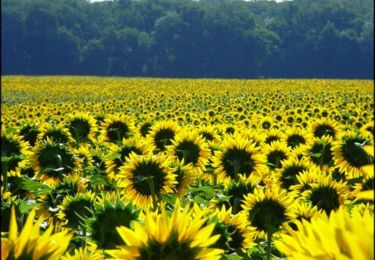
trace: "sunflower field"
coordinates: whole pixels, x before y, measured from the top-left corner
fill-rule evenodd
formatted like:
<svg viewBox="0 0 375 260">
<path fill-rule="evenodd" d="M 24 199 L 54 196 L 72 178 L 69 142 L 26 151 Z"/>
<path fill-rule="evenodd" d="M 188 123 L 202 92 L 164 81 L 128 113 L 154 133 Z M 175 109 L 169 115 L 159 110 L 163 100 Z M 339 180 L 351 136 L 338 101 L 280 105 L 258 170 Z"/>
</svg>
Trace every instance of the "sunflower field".
<svg viewBox="0 0 375 260">
<path fill-rule="evenodd" d="M 3 76 L 2 80 L 1 143 L 1 231 L 2 259 L 211 259 L 374 259 L 374 97 L 373 80 L 235 80 L 73 77 L 37 77 Z"/>
</svg>

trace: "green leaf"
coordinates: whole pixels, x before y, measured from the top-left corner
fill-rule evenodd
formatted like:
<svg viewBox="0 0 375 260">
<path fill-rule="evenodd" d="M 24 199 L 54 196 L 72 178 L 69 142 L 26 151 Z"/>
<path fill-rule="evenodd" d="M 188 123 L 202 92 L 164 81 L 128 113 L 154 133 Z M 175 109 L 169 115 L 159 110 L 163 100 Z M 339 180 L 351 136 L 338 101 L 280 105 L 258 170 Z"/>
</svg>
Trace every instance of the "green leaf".
<svg viewBox="0 0 375 260">
<path fill-rule="evenodd" d="M 37 181 L 31 180 L 27 178 L 21 178 L 16 181 L 18 186 L 24 190 L 37 194 L 38 196 L 47 194 L 51 193 L 52 189 L 51 187 L 45 184 L 43 184 Z"/>
</svg>

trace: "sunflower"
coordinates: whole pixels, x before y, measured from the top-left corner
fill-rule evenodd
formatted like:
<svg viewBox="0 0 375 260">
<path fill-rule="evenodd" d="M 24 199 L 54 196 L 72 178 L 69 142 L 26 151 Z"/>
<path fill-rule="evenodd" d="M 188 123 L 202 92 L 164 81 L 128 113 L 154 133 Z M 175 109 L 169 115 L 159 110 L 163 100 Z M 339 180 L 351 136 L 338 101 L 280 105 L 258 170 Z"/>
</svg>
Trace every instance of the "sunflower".
<svg viewBox="0 0 375 260">
<path fill-rule="evenodd" d="M 59 143 L 70 144 L 74 142 L 74 140 L 71 135 L 69 129 L 62 125 L 54 125 L 47 123 L 45 123 L 40 126 L 40 133 L 38 134 L 37 141 L 45 141 L 48 139 L 57 143 Z"/>
<path fill-rule="evenodd" d="M 129 159 L 126 165 L 122 166 L 118 175 L 116 176 L 119 188 L 123 188 L 124 195 L 127 200 L 130 201 L 140 208 L 149 208 L 154 202 L 154 207 L 161 195 L 173 191 L 173 186 L 178 182 L 174 181 L 176 177 L 173 173 L 173 169 L 169 167 L 170 163 L 167 158 L 163 155 L 154 156 L 150 154 L 146 156 L 138 156 L 133 153 L 129 155 Z"/>
<path fill-rule="evenodd" d="M 175 188 L 179 197 L 183 196 L 185 191 L 187 190 L 196 178 L 193 173 L 193 170 L 191 165 L 185 165 L 180 162 L 173 162 L 169 167 L 173 169 L 174 169 L 174 173 L 176 177 L 176 181 L 177 183 L 175 186 Z"/>
<path fill-rule="evenodd" d="M 219 208 L 224 205 L 226 209 L 232 208 L 232 214 L 236 214 L 243 209 L 241 201 L 243 200 L 245 195 L 253 192 L 254 188 L 258 186 L 261 181 L 261 177 L 252 175 L 246 179 L 238 180 L 240 181 L 233 182 L 226 187 L 223 192 L 224 195 L 229 197 L 229 200 L 222 200 L 214 199 L 213 202 L 217 205 L 215 206 Z"/>
<path fill-rule="evenodd" d="M 303 219 L 310 222 L 313 217 L 322 212 L 323 211 L 319 210 L 317 206 L 313 206 L 312 204 L 305 201 L 297 200 L 292 204 L 291 210 L 294 212 L 294 219 L 290 220 L 292 221 L 287 224 L 294 230 L 297 230 L 298 226 L 297 226 L 296 222 L 300 221 Z"/>
<path fill-rule="evenodd" d="M 77 143 L 81 142 L 94 141 L 95 139 L 96 131 L 97 133 L 96 121 L 94 117 L 87 113 L 80 112 L 76 112 L 78 113 L 68 115 L 68 118 L 66 122 L 66 128 L 68 128 L 70 132 L 72 137 L 74 138 Z"/>
<path fill-rule="evenodd" d="M 354 132 L 347 132 L 342 134 L 338 139 L 333 148 L 334 153 L 333 157 L 336 165 L 338 165 L 340 170 L 346 173 L 349 178 L 353 178 L 357 177 L 362 176 L 361 167 L 373 164 L 374 160 L 374 157 L 367 153 L 364 147 L 369 141 L 369 140 Z"/>
<path fill-rule="evenodd" d="M 335 121 L 331 120 L 327 118 L 323 118 L 312 122 L 310 126 L 311 132 L 316 138 L 320 138 L 324 136 L 328 136 L 335 140 L 340 131 L 340 129 Z"/>
<path fill-rule="evenodd" d="M 167 150 L 171 156 L 184 164 L 190 164 L 195 173 L 199 175 L 205 170 L 205 166 L 208 162 L 210 155 L 210 151 L 207 144 L 206 144 L 201 136 L 196 132 L 192 131 L 188 132 L 182 131 L 176 135 L 170 146 L 167 146 Z"/>
<path fill-rule="evenodd" d="M 13 134 L 2 134 L 1 139 L 1 148 L 2 170 L 2 180 L 5 187 L 7 186 L 7 182 L 6 178 L 9 176 L 20 176 L 21 169 L 27 165 L 27 156 L 30 155 L 29 146 L 27 142 L 23 141 L 21 137 L 17 135 Z"/>
<path fill-rule="evenodd" d="M 128 139 L 124 139 L 120 142 L 116 144 L 112 144 L 108 147 L 110 151 L 105 160 L 106 170 L 107 175 L 110 179 L 114 179 L 118 173 L 121 166 L 125 164 L 126 161 L 131 153 L 135 153 L 137 155 L 147 155 L 149 150 L 146 143 L 143 139 L 139 139 L 134 137 Z"/>
<path fill-rule="evenodd" d="M 59 210 L 56 216 L 68 227 L 74 228 L 74 229 L 78 230 L 78 228 L 84 226 L 84 220 L 93 216 L 94 209 L 96 204 L 95 199 L 95 194 L 90 192 L 84 193 L 78 193 L 73 196 L 68 195 L 63 199 L 62 203 L 58 206 Z"/>
<path fill-rule="evenodd" d="M 218 248 L 225 250 L 226 254 L 230 254 L 236 252 L 244 252 L 251 247 L 255 245 L 252 240 L 253 236 L 254 228 L 246 225 L 246 219 L 243 219 L 243 215 L 238 214 L 233 216 L 231 209 L 226 210 L 224 206 L 220 209 L 222 210 L 216 209 L 214 212 L 210 213 L 208 223 L 215 223 L 215 227 L 213 231 L 213 235 L 219 234 L 220 236 L 219 240 L 212 246 Z"/>
<path fill-rule="evenodd" d="M 166 151 L 167 147 L 165 146 L 171 145 L 172 141 L 179 130 L 179 125 L 172 121 L 159 121 L 154 124 L 151 128 L 149 135 L 150 143 L 156 148 L 154 148 L 157 152 L 162 151 Z"/>
<path fill-rule="evenodd" d="M 314 138 L 309 148 L 308 147 L 309 157 L 310 161 L 321 168 L 321 170 L 326 171 L 330 169 L 334 164 L 333 155 L 333 139 L 328 136 L 324 136 L 320 138 Z"/>
<path fill-rule="evenodd" d="M 80 247 L 78 249 L 74 249 L 74 250 L 73 254 L 67 253 L 60 258 L 62 260 L 104 260 L 105 258 L 104 253 L 100 250 L 98 250 L 96 245 L 95 244 L 91 242 L 87 242 L 87 246 L 83 247 L 84 248 Z"/>
<path fill-rule="evenodd" d="M 58 211 L 58 205 L 62 204 L 63 201 L 66 196 L 73 196 L 77 194 L 86 192 L 87 188 L 87 179 L 81 178 L 77 175 L 71 176 L 66 176 L 62 181 L 57 183 L 55 187 L 51 187 L 51 191 L 46 194 L 43 194 L 37 199 L 40 204 L 39 210 L 46 218 L 52 216 L 56 215 Z"/>
<path fill-rule="evenodd" d="M 238 136 L 230 138 L 226 138 L 221 145 L 221 149 L 215 152 L 215 155 L 213 159 L 213 165 L 216 169 L 215 168 L 215 173 L 217 176 L 218 183 L 222 183 L 226 186 L 230 184 L 233 180 L 237 180 L 248 177 L 253 174 L 261 176 L 266 168 L 264 167 L 265 160 L 264 156 L 261 152 L 260 148 L 255 146 L 255 143 L 249 142 L 249 141 Z"/>
<path fill-rule="evenodd" d="M 109 142 L 114 143 L 121 142 L 124 138 L 126 139 L 134 135 L 135 131 L 135 126 L 132 118 L 129 117 L 124 115 L 111 115 L 105 119 L 103 124 L 101 126 L 101 134 L 100 139 L 105 142 Z"/>
<path fill-rule="evenodd" d="M 281 230 L 283 225 L 294 217 L 290 207 L 292 204 L 292 199 L 289 195 L 286 190 L 278 188 L 280 187 L 273 185 L 271 186 L 255 188 L 253 193 L 251 193 L 244 197 L 244 201 L 242 206 L 243 210 L 238 214 L 243 214 L 244 219 L 246 219 L 250 225 L 256 228 L 257 236 L 263 237 L 266 232 L 269 235 Z"/>
<path fill-rule="evenodd" d="M 18 132 L 19 135 L 23 137 L 21 138 L 25 141 L 29 142 L 30 146 L 34 146 L 37 140 L 38 135 L 40 134 L 39 125 L 35 123 L 26 123 L 22 125 Z"/>
<path fill-rule="evenodd" d="M 285 133 L 283 141 L 287 144 L 287 146 L 293 149 L 297 148 L 297 147 L 305 145 L 305 146 L 309 145 L 309 144 L 313 138 L 313 136 L 306 131 L 299 128 L 288 128 Z"/>
<path fill-rule="evenodd" d="M 18 236 L 18 229 L 16 219 L 15 210 L 12 206 L 11 212 L 9 233 L 7 239 L 2 235 L 1 239 L 2 259 L 57 259 L 67 250 L 72 235 L 67 232 L 69 231 L 64 231 L 52 234 L 54 227 L 55 226 L 51 225 L 41 236 L 40 231 L 40 226 L 43 219 L 39 219 L 34 225 L 35 213 L 34 209 L 30 212 L 23 228 Z"/>
<path fill-rule="evenodd" d="M 373 142 L 374 138 L 374 132 L 375 134 L 374 127 L 374 122 L 372 121 L 371 123 L 371 121 L 365 124 L 361 127 L 360 132 L 363 137 L 367 137 L 371 139 Z"/>
<path fill-rule="evenodd" d="M 291 157 L 288 159 L 281 162 L 282 167 L 277 169 L 275 175 L 276 179 L 280 182 L 282 188 L 289 190 L 292 185 L 296 185 L 298 183 L 297 176 L 302 172 L 316 168 L 316 166 L 307 160 L 305 159 L 299 160 L 299 159 L 295 157 Z"/>
<path fill-rule="evenodd" d="M 341 207 L 336 211 L 332 212 L 329 217 L 325 214 L 318 214 L 309 221 L 303 220 L 296 223 L 298 229 L 290 233 L 281 235 L 281 239 L 275 242 L 275 247 L 289 259 L 374 259 L 374 218 L 372 214 L 367 211 L 362 214 L 353 211 L 351 216 L 345 207 Z"/>
<path fill-rule="evenodd" d="M 139 127 L 139 132 L 142 137 L 146 138 L 147 136 L 150 132 L 152 125 L 153 124 L 149 121 L 144 121 Z"/>
<path fill-rule="evenodd" d="M 328 214 L 333 210 L 337 209 L 345 203 L 349 196 L 349 189 L 347 185 L 343 183 L 332 180 L 332 178 L 323 174 L 318 174 L 314 183 L 310 183 L 310 188 L 306 190 L 306 191 L 303 195 L 304 198 L 319 209 L 324 210 Z"/>
<path fill-rule="evenodd" d="M 165 209 L 162 206 L 161 213 L 155 214 L 146 211 L 144 225 L 142 225 L 138 222 L 133 222 L 133 229 L 122 226 L 117 228 L 117 230 L 126 245 L 117 247 L 118 249 L 105 251 L 111 256 L 116 259 L 201 259 L 219 259 L 223 253 L 223 250 L 209 247 L 219 239 L 219 235 L 210 236 L 213 230 L 215 225 L 214 223 L 204 227 L 203 226 L 207 219 L 200 214 L 193 216 L 194 210 L 188 207 L 182 210 L 177 199 L 172 215 L 169 217 Z"/>
<path fill-rule="evenodd" d="M 139 216 L 139 210 L 137 210 L 129 203 L 125 203 L 119 199 L 111 201 L 106 200 L 96 206 L 94 214 L 91 218 L 86 221 L 88 225 L 91 239 L 94 241 L 99 248 L 108 249 L 114 249 L 118 245 L 122 244 L 121 238 L 117 232 L 115 227 L 123 226 L 130 227 L 131 220 L 132 221 L 138 220 Z"/>
<path fill-rule="evenodd" d="M 35 172 L 37 178 L 43 182 L 50 185 L 54 185 L 63 179 L 64 176 L 68 175 L 75 174 L 78 169 L 80 169 L 80 165 L 79 161 L 66 145 L 55 142 L 47 138 L 47 141 L 40 141 L 35 147 L 34 152 L 30 160 L 33 168 Z"/>
<path fill-rule="evenodd" d="M 286 160 L 290 157 L 291 153 L 291 149 L 289 147 L 288 148 L 284 142 L 272 142 L 271 145 L 268 145 L 265 147 L 266 163 L 270 171 L 274 171 L 279 168 L 281 168 L 282 162 L 282 161 Z"/>
<path fill-rule="evenodd" d="M 208 144 L 215 143 L 219 143 L 221 139 L 220 135 L 218 134 L 216 129 L 215 127 L 210 125 L 211 126 L 200 126 L 197 130 L 198 134 L 201 135 Z"/>
<path fill-rule="evenodd" d="M 280 141 L 285 139 L 285 133 L 284 133 L 278 129 L 269 129 L 269 130 L 265 132 L 264 142 L 269 145 L 273 142 L 276 141 Z"/>
</svg>

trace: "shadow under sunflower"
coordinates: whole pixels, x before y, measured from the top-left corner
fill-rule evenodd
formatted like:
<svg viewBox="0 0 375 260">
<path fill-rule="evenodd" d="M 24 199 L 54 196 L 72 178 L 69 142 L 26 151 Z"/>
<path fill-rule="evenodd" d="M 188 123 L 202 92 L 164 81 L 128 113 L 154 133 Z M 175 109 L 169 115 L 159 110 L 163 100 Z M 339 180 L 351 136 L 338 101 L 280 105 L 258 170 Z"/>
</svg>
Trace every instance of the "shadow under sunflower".
<svg viewBox="0 0 375 260">
<path fill-rule="evenodd" d="M 173 188 L 176 183 L 176 178 L 172 168 L 169 167 L 171 163 L 165 155 L 159 155 L 155 156 L 151 154 L 144 156 L 138 156 L 133 153 L 131 153 L 126 165 L 120 167 L 120 171 L 116 177 L 119 188 L 123 188 L 122 192 L 127 200 L 132 202 L 135 206 L 142 208 L 150 208 L 152 205 L 155 209 L 157 202 L 160 198 L 162 194 L 173 192 Z"/>
<path fill-rule="evenodd" d="M 214 223 L 204 227 L 203 226 L 207 219 L 201 214 L 195 214 L 194 210 L 188 207 L 181 209 L 179 200 L 177 200 L 173 211 L 170 217 L 164 207 L 161 208 L 161 212 L 154 214 L 149 211 L 145 212 L 144 226 L 137 222 L 133 222 L 133 229 L 125 227 L 118 227 L 117 230 L 126 245 L 120 246 L 116 250 L 105 250 L 110 256 L 116 259 L 152 259 L 156 260 L 169 259 L 199 259 L 203 260 L 214 259 L 219 259 L 224 251 L 216 248 L 210 248 L 219 238 L 219 235 L 211 235 L 215 225 Z"/>
</svg>

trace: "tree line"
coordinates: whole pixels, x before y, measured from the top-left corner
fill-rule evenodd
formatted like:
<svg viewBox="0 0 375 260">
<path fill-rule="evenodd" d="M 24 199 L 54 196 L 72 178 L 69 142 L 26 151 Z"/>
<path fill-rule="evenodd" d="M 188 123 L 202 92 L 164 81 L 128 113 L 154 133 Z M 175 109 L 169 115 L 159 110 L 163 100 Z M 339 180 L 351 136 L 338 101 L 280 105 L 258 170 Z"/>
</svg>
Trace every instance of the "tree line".
<svg viewBox="0 0 375 260">
<path fill-rule="evenodd" d="M 117 0 L 91 3 L 85 0 L 1 0 L 2 12 L 2 37 L 1 54 L 2 74 L 51 75 L 68 74 L 77 75 L 129 76 L 186 77 L 248 78 L 373 78 L 373 10 L 373 0 L 298 0 L 281 2 L 267 1 L 216 0 Z"/>
</svg>

